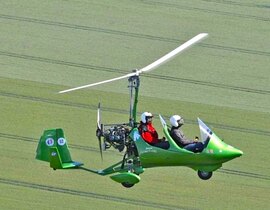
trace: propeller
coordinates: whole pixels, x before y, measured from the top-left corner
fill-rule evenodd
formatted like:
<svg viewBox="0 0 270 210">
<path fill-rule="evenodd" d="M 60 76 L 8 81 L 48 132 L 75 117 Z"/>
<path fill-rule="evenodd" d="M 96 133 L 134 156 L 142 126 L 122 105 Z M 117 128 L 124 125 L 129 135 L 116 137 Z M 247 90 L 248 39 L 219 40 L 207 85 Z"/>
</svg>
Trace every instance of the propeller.
<svg viewBox="0 0 270 210">
<path fill-rule="evenodd" d="M 101 123 L 100 110 L 100 103 L 98 104 L 97 115 L 97 126 L 96 135 L 99 141 L 99 146 L 101 158 L 103 160 L 102 148 L 101 141 L 102 132 L 101 128 L 101 124 L 100 121 Z"/>
<path fill-rule="evenodd" d="M 85 85 L 69 89 L 58 92 L 61 93 L 65 93 L 73 91 L 90 87 L 98 85 L 115 81 L 130 77 L 135 75 L 139 76 L 141 73 L 146 72 L 153 70 L 159 66 L 167 62 L 173 58 L 177 55 L 190 47 L 194 44 L 197 43 L 207 37 L 209 35 L 206 33 L 200 33 L 175 49 L 147 66 L 140 69 L 135 72 L 130 73 L 122 76 L 107 80 L 95 83 Z"/>
</svg>

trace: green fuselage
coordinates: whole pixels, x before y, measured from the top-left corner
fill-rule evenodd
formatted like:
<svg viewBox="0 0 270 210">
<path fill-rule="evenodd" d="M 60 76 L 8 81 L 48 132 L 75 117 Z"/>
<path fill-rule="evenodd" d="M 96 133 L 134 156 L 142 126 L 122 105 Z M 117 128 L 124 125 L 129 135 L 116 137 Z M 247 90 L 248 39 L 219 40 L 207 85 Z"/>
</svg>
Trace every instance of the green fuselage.
<svg viewBox="0 0 270 210">
<path fill-rule="evenodd" d="M 226 162 L 242 155 L 243 152 L 229 145 L 224 142 L 208 128 L 202 121 L 198 119 L 200 127 L 200 131 L 204 133 L 209 136 L 209 142 L 206 147 L 202 152 L 198 153 L 194 153 L 187 150 L 179 147 L 174 141 L 171 137 L 168 131 L 168 128 L 165 122 L 161 124 L 163 124 L 163 131 L 166 138 L 169 142 L 170 146 L 168 150 L 163 149 L 150 145 L 143 140 L 136 127 L 133 128 L 130 134 L 130 138 L 134 140 L 138 151 L 141 164 L 143 168 L 163 166 L 187 166 L 195 170 L 206 171 L 212 171 L 216 170 L 222 166 L 222 163 Z M 137 76 L 137 86 L 133 88 L 135 89 L 134 100 L 131 100 L 132 108 L 133 108 L 132 112 L 133 120 L 136 119 L 138 99 L 139 85 L 139 79 Z M 211 131 L 211 135 L 207 132 Z"/>
<path fill-rule="evenodd" d="M 164 127 L 163 131 L 171 147 L 167 150 L 150 145 L 143 140 L 140 135 L 137 128 L 134 128 L 130 135 L 134 140 L 137 147 L 142 167 L 145 168 L 163 166 L 185 166 L 195 169 L 193 170 L 209 171 L 213 171 L 221 167 L 223 163 L 233 159 L 242 155 L 242 151 L 232 147 L 233 146 L 228 145 L 221 140 L 213 133 L 208 144 L 204 150 L 200 153 L 194 153 L 179 147 L 170 136 L 168 132 L 167 127 Z"/>
</svg>

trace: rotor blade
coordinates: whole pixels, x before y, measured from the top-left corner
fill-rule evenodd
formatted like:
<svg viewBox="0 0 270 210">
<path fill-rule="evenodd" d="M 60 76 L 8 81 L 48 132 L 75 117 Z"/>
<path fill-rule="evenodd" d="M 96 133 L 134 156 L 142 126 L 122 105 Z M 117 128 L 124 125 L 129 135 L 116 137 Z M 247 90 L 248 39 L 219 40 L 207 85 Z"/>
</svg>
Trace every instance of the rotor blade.
<svg viewBox="0 0 270 210">
<path fill-rule="evenodd" d="M 112 82 L 118 80 L 119 80 L 133 76 L 137 74 L 135 71 L 134 73 L 130 73 L 126 75 L 119 77 L 103 81 L 99 82 L 86 85 L 73 88 L 61 91 L 58 93 L 65 93 L 77 90 L 86 88 L 91 87 L 102 84 Z"/>
<path fill-rule="evenodd" d="M 178 54 L 181 52 L 182 52 L 194 44 L 200 41 L 208 36 L 208 34 L 206 33 L 200 33 L 188 41 L 178 47 L 172 51 L 162 57 L 154 62 L 143 68 L 138 71 L 138 73 L 146 72 L 152 70 L 156 68 L 162 64 L 163 64 L 173 58 Z"/>
<path fill-rule="evenodd" d="M 170 52 L 154 62 L 147 66 L 141 69 L 136 72 L 130 73 L 126 75 L 119 77 L 103 81 L 86 85 L 73 88 L 61 91 L 58 93 L 65 93 L 77 90 L 95 86 L 98 85 L 111 82 L 118 80 L 119 80 L 133 76 L 138 75 L 143 72 L 146 72 L 154 69 L 168 61 L 174 57 L 178 54 L 191 46 L 196 43 L 207 37 L 209 35 L 206 33 L 201 33 L 191 39 L 178 47 L 174 50 Z"/>
</svg>

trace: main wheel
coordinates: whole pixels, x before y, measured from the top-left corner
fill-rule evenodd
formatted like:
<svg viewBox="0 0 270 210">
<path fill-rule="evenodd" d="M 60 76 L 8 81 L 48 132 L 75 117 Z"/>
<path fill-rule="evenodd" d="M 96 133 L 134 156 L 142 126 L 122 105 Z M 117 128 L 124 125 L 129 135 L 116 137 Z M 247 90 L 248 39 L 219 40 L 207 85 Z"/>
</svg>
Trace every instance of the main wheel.
<svg viewBox="0 0 270 210">
<path fill-rule="evenodd" d="M 130 188 L 134 186 L 134 184 L 131 184 L 127 182 L 123 182 L 121 183 L 124 187 L 129 188 Z"/>
<path fill-rule="evenodd" d="M 206 180 L 210 179 L 211 178 L 213 173 L 212 172 L 198 171 L 198 175 L 201 179 Z"/>
</svg>

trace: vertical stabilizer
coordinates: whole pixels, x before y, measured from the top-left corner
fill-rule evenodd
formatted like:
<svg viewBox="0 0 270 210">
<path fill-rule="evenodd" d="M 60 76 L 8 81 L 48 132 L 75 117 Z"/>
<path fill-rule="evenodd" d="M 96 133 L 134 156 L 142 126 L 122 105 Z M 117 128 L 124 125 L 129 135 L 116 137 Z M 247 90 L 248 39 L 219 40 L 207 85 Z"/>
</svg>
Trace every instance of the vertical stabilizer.
<svg viewBox="0 0 270 210">
<path fill-rule="evenodd" d="M 65 138 L 63 130 L 60 127 L 59 129 L 55 129 L 45 130 L 39 141 L 39 143 L 36 152 L 36 159 L 44 161 L 50 162 L 51 167 L 55 169 L 64 168 L 69 168 L 79 166 L 83 164 L 77 162 L 73 162 L 70 154 L 66 139 Z"/>
</svg>

